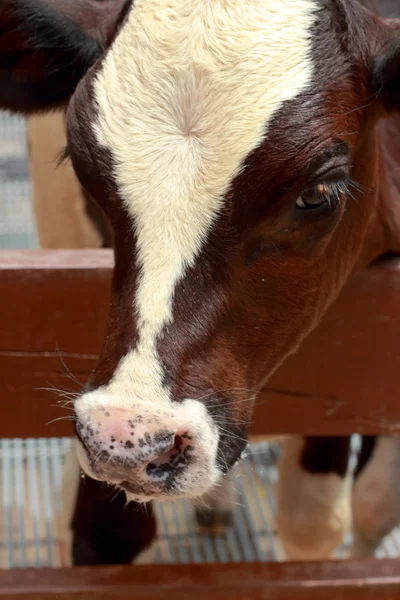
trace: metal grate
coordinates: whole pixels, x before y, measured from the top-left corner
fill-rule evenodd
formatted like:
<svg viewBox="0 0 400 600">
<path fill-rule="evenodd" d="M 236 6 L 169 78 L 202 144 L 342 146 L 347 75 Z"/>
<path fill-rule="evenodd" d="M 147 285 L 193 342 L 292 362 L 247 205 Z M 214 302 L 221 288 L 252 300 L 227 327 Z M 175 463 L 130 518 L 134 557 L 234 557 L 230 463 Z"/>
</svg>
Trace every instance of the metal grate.
<svg viewBox="0 0 400 600">
<path fill-rule="evenodd" d="M 275 507 L 273 490 L 276 480 L 275 462 L 278 456 L 277 448 L 266 443 L 250 445 L 235 481 L 238 497 L 234 509 L 232 526 L 228 526 L 219 534 L 211 537 L 200 531 L 195 520 L 193 507 L 188 503 L 182 501 L 174 503 L 164 503 L 156 506 L 159 528 L 159 536 L 154 548 L 143 560 L 159 563 L 193 563 L 275 561 L 283 558 L 283 553 L 274 529 L 274 513 Z"/>
<path fill-rule="evenodd" d="M 240 473 L 236 481 L 239 494 L 238 504 L 235 506 L 233 524 L 218 535 L 210 537 L 199 530 L 195 520 L 192 506 L 185 502 L 163 503 L 156 506 L 160 534 L 152 548 L 141 557 L 140 562 L 167 563 L 200 563 L 270 561 L 282 560 L 284 556 L 280 542 L 275 530 L 274 517 L 275 509 L 274 490 L 277 480 L 276 459 L 278 455 L 276 448 L 263 441 L 249 446 L 247 456 L 242 463 Z M 70 439 L 0 439 L 0 479 L 1 483 L 0 518 L 0 568 L 63 566 L 56 530 L 56 520 L 61 507 L 61 485 L 63 456 L 70 446 Z M 400 530 L 396 531 L 383 542 L 377 557 L 396 557 L 400 555 Z M 345 557 L 351 538 L 349 534 L 337 557 Z"/>
<path fill-rule="evenodd" d="M 0 444 L 0 470 L 1 492 L 0 535 L 0 568 L 36 566 L 60 566 L 58 542 L 55 535 L 55 517 L 60 508 L 60 498 L 63 457 L 71 442 L 64 439 L 30 439 L 26 440 L 14 439 L 1 439 Z"/>
<path fill-rule="evenodd" d="M 27 156 L 27 147 L 25 119 L 0 112 L 0 248 L 30 248 L 38 245 L 34 219 L 31 202 L 31 184 L 28 167 Z"/>
</svg>

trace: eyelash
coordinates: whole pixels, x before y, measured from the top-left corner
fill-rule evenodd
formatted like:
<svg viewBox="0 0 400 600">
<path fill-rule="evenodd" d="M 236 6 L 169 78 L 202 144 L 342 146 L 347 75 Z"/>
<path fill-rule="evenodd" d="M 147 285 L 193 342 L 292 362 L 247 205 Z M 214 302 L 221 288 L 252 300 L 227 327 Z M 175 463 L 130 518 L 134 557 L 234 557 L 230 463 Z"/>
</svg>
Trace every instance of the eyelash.
<svg viewBox="0 0 400 600">
<path fill-rule="evenodd" d="M 57 158 L 57 166 L 62 166 L 70 161 L 71 159 L 69 148 L 68 146 L 65 146 L 60 152 Z"/>
<path fill-rule="evenodd" d="M 349 177 L 343 179 L 324 183 L 320 183 L 310 189 L 303 192 L 296 202 L 296 206 L 299 211 L 316 210 L 325 206 L 329 207 L 336 206 L 342 199 L 343 195 L 352 196 L 351 188 L 362 190 L 361 186 L 360 186 Z M 320 202 L 313 203 L 311 202 L 307 203 L 305 199 L 307 195 L 312 198 L 313 196 L 322 198 Z"/>
</svg>

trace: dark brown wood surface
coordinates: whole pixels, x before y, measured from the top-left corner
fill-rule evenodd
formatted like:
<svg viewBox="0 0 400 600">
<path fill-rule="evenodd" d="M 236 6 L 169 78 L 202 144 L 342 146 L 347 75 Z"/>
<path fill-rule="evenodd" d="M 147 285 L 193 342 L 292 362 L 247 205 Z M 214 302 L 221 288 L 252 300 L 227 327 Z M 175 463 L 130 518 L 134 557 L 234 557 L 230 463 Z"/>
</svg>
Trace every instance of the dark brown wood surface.
<svg viewBox="0 0 400 600">
<path fill-rule="evenodd" d="M 90 371 L 94 368 L 102 342 L 108 307 L 112 255 L 110 251 L 40 251 L 0 251 L 0 394 L 2 402 L 8 409 L 0 426 L 0 437 L 13 436 L 17 437 L 67 435 L 71 434 L 71 423 L 58 421 L 49 426 L 48 422 L 68 414 L 56 404 L 58 394 L 41 388 L 61 388 L 72 392 L 80 388 L 74 378 L 83 383 Z"/>
<path fill-rule="evenodd" d="M 111 250 L 87 251 L 0 251 L 0 382 L 3 405 L 7 407 L 0 421 L 0 437 L 70 435 L 72 423 L 60 420 L 48 425 L 49 421 L 69 415 L 56 404 L 57 394 L 41 389 L 53 387 L 76 391 L 79 387 L 68 371 L 82 383 L 96 363 L 96 357 L 101 347 L 107 313 L 112 259 Z M 400 260 L 375 265 L 354 278 L 328 313 L 322 324 L 303 344 L 299 351 L 284 364 L 270 380 L 258 399 L 252 431 L 256 434 L 278 434 L 301 433 L 311 435 L 339 435 L 353 432 L 368 433 L 400 433 L 399 377 L 400 373 Z"/>
<path fill-rule="evenodd" d="M 97 568 L 12 570 L 0 572 L 0 598 L 15 600 L 22 598 L 32 600 L 162 600 L 285 600 L 398 600 L 400 596 L 400 562 L 386 560 L 382 561 L 287 564 L 283 563 L 226 565 L 108 567 Z"/>
</svg>

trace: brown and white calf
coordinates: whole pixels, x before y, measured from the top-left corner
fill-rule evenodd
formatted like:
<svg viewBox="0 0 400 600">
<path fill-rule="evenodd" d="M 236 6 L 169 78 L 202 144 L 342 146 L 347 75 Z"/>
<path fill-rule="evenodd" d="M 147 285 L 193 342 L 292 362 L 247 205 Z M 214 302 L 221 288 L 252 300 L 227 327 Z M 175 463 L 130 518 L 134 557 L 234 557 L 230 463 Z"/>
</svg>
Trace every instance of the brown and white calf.
<svg viewBox="0 0 400 600">
<path fill-rule="evenodd" d="M 75 403 L 78 454 L 81 467 L 90 477 L 80 487 L 73 523 L 75 562 L 129 561 L 136 553 L 140 537 L 152 534 L 150 520 L 139 529 L 134 509 L 123 511 L 121 496 L 110 505 L 106 483 L 121 488 L 132 503 L 156 499 L 209 497 L 225 481 L 244 449 L 257 389 L 314 328 L 351 275 L 381 255 L 399 252 L 398 165 L 400 154 L 396 135 L 400 128 L 400 21 L 380 19 L 355 0 L 93 0 L 0 0 L 0 106 L 27 114 L 66 107 L 68 153 L 81 184 L 105 212 L 113 230 L 115 263 L 108 329 L 99 363 L 88 384 Z M 349 523 L 349 440 L 288 440 L 281 464 L 279 525 L 290 557 L 317 557 L 331 553 Z M 374 512 L 395 488 L 398 447 L 391 439 L 365 446 L 366 462 L 354 489 L 358 552 L 373 548 L 400 512 L 394 501 L 390 524 L 373 518 Z M 386 480 L 376 486 L 376 464 L 383 465 Z"/>
</svg>

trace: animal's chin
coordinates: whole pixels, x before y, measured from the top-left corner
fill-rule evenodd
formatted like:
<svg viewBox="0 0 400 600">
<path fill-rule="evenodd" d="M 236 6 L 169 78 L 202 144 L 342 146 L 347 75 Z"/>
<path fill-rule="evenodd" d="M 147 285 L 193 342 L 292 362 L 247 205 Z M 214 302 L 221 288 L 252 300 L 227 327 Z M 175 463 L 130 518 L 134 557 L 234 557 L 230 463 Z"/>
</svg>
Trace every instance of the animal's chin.
<svg viewBox="0 0 400 600">
<path fill-rule="evenodd" d="M 241 440 L 237 440 L 235 446 L 232 448 L 232 442 L 229 436 L 222 436 L 220 442 L 217 455 L 217 462 L 223 474 L 226 475 L 240 462 L 245 455 L 248 443 L 247 438 L 243 437 Z"/>
<path fill-rule="evenodd" d="M 127 499 L 131 498 L 138 502 L 147 502 L 153 500 L 170 499 L 176 497 L 176 493 L 166 491 L 165 489 L 161 489 L 155 486 L 145 486 L 136 482 L 123 481 L 115 485 L 120 489 L 125 492 Z"/>
<path fill-rule="evenodd" d="M 122 486 L 118 486 L 125 494 L 127 503 L 134 502 L 138 504 L 145 504 L 154 501 L 160 502 L 165 501 L 171 500 L 177 498 L 174 496 L 170 496 L 163 494 L 159 494 L 149 495 L 151 496 L 138 494 L 127 492 Z"/>
</svg>

